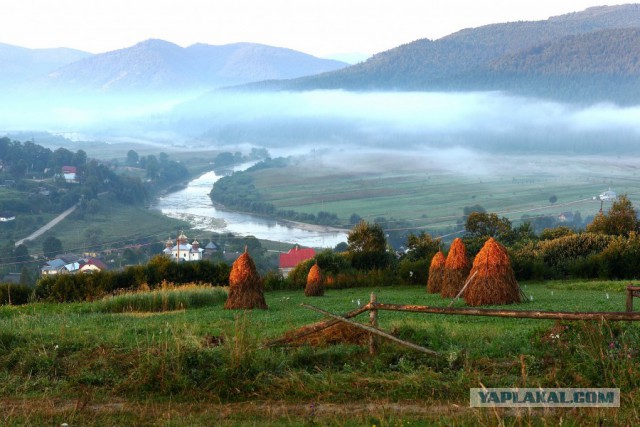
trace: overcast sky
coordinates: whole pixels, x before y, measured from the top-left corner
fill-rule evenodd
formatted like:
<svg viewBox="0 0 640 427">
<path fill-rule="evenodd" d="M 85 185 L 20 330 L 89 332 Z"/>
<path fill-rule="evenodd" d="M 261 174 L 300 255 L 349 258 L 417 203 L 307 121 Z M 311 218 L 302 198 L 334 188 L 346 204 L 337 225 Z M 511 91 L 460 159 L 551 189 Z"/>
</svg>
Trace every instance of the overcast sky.
<svg viewBox="0 0 640 427">
<path fill-rule="evenodd" d="M 373 54 L 421 38 L 436 39 L 461 29 L 493 23 L 523 20 L 538 20 L 595 6 L 616 3 L 594 0 L 392 0 L 78 0 L 0 0 L 0 42 L 31 48 L 69 47 L 96 53 L 122 48 L 150 38 L 159 38 L 184 46 L 199 42 L 216 45 L 238 42 L 253 42 L 294 49 L 322 57 L 355 52 Z"/>
</svg>

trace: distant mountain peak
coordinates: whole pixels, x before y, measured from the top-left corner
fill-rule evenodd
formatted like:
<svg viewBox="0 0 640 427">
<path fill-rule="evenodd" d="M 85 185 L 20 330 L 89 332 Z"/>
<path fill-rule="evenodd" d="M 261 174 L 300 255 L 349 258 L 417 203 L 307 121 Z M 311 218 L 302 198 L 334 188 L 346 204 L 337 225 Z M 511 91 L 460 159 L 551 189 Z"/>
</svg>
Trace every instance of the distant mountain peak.
<svg viewBox="0 0 640 427">
<path fill-rule="evenodd" d="M 85 57 L 46 71 L 39 77 L 27 82 L 23 82 L 23 86 L 41 90 L 52 88 L 58 91 L 90 92 L 94 91 L 103 92 L 141 90 L 146 91 L 202 91 L 224 86 L 234 85 L 268 79 L 288 79 L 335 70 L 349 65 L 342 62 L 317 58 L 302 52 L 255 43 L 238 43 L 217 46 L 198 43 L 185 48 L 161 39 L 148 39 L 129 47 Z M 3 60 L 0 49 L 0 61 Z"/>
</svg>

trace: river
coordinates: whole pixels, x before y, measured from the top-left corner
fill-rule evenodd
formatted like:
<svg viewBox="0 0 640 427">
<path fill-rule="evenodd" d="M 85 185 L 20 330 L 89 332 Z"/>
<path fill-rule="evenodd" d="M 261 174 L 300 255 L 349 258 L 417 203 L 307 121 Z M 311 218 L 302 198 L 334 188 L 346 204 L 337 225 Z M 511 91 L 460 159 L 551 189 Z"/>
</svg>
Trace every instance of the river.
<svg viewBox="0 0 640 427">
<path fill-rule="evenodd" d="M 307 229 L 246 213 L 237 212 L 214 207 L 209 196 L 213 183 L 223 176 L 212 171 L 204 174 L 188 183 L 184 189 L 170 193 L 160 198 L 154 207 L 167 216 L 184 220 L 190 223 L 196 229 L 221 233 L 229 232 L 241 236 L 253 236 L 259 239 L 284 242 L 306 247 L 323 248 L 333 248 L 339 243 L 347 241 L 347 233 L 327 230 L 322 227 L 309 226 L 318 230 Z M 241 170 L 251 165 L 246 164 L 238 166 L 237 170 Z"/>
</svg>

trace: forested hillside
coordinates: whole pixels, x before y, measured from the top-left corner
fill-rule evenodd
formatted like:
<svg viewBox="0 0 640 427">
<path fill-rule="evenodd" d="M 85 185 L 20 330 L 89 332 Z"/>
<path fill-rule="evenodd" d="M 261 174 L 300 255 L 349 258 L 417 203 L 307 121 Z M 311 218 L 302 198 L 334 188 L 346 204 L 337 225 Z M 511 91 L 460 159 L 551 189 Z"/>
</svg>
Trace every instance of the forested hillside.
<svg viewBox="0 0 640 427">
<path fill-rule="evenodd" d="M 298 90 L 321 89 L 373 90 L 508 90 L 512 92 L 548 96 L 572 100 L 610 100 L 628 102 L 640 97 L 637 71 L 638 63 L 638 31 L 640 27 L 640 5 L 598 7 L 541 21 L 504 23 L 463 30 L 437 40 L 421 39 L 375 55 L 365 62 L 341 70 L 293 80 L 258 84 L 254 87 Z"/>
</svg>

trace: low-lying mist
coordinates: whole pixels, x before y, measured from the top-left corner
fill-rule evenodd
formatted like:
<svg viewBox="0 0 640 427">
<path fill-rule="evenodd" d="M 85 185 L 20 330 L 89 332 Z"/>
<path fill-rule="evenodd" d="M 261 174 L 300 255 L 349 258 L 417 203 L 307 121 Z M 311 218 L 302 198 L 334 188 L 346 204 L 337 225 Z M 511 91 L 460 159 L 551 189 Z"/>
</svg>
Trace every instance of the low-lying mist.
<svg viewBox="0 0 640 427">
<path fill-rule="evenodd" d="M 207 148 L 233 150 L 247 146 L 265 147 L 274 155 L 287 155 L 317 150 L 402 151 L 447 159 L 454 162 L 467 157 L 472 153 L 497 154 L 547 153 L 569 155 L 626 155 L 640 153 L 640 106 L 622 107 L 612 104 L 583 105 L 565 104 L 538 99 L 518 97 L 499 92 L 453 93 L 312 91 L 308 92 L 256 92 L 219 90 L 186 101 L 176 94 L 112 95 L 67 98 L 55 97 L 15 99 L 0 106 L 0 129 L 65 132 L 73 132 L 106 141 L 128 138 L 188 148 Z"/>
</svg>

